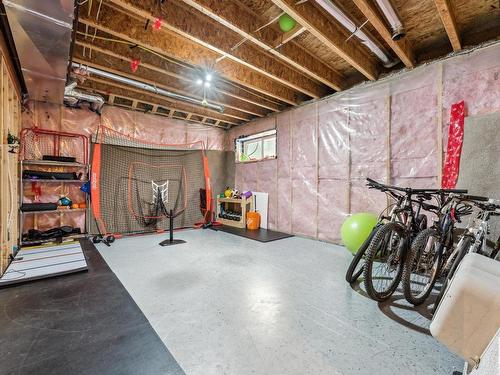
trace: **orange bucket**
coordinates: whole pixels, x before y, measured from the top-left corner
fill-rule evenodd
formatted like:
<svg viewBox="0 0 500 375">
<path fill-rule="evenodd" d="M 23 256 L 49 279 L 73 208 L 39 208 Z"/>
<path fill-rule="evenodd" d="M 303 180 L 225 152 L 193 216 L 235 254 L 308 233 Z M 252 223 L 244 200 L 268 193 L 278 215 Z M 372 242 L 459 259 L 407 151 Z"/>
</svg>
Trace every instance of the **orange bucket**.
<svg viewBox="0 0 500 375">
<path fill-rule="evenodd" d="M 260 221 L 261 217 L 260 213 L 253 211 L 251 211 L 247 213 L 246 218 L 246 222 L 247 228 L 251 230 L 255 230 L 259 229 L 260 225 Z"/>
</svg>

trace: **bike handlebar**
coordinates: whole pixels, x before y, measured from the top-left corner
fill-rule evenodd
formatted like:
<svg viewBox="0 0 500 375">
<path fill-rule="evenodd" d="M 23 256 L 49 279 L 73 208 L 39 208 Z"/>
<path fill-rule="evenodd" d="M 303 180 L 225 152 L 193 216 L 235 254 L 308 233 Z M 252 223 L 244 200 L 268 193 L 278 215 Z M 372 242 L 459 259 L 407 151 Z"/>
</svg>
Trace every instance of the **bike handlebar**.
<svg viewBox="0 0 500 375">
<path fill-rule="evenodd" d="M 405 188 L 394 186 L 383 184 L 376 181 L 370 178 L 366 178 L 370 187 L 375 188 L 383 188 L 380 190 L 393 190 L 407 193 L 412 194 L 433 194 L 442 193 L 449 194 L 453 193 L 458 194 L 465 194 L 469 191 L 465 189 L 421 189 Z"/>
<path fill-rule="evenodd" d="M 473 204 L 477 206 L 479 208 L 484 211 L 489 211 L 492 216 L 499 216 L 500 214 L 500 212 L 497 211 L 500 210 L 500 205 L 488 202 L 489 203 L 481 203 L 478 201 L 473 201 Z"/>
<path fill-rule="evenodd" d="M 489 200 L 489 198 L 481 196 L 468 195 L 464 195 L 460 198 L 463 200 L 466 200 L 482 202 L 488 202 Z"/>
</svg>

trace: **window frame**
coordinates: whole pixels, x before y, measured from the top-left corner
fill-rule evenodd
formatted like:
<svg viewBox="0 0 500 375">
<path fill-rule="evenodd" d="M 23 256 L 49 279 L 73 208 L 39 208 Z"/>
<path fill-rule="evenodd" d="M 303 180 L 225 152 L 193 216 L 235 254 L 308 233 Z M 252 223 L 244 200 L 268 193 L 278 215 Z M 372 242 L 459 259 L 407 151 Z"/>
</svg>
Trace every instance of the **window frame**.
<svg viewBox="0 0 500 375">
<path fill-rule="evenodd" d="M 264 131 L 245 136 L 235 139 L 235 164 L 243 164 L 277 159 L 277 129 L 270 129 Z M 260 142 L 261 156 L 259 159 L 251 160 L 241 160 L 241 156 L 245 147 L 245 142 L 252 142 L 256 141 L 256 140 Z M 274 156 L 264 157 L 264 140 L 273 139 L 275 140 L 274 145 L 275 149 Z"/>
</svg>

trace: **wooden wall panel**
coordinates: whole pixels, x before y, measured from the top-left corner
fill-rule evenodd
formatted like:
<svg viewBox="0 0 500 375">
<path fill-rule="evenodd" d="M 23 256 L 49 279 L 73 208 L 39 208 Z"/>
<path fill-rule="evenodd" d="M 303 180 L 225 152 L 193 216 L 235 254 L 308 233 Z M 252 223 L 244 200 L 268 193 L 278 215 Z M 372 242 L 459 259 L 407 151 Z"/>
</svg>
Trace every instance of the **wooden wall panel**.
<svg viewBox="0 0 500 375">
<path fill-rule="evenodd" d="M 7 142 L 9 132 L 18 137 L 20 128 L 21 108 L 19 97 L 16 89 L 16 85 L 9 72 L 5 55 L 0 51 L 0 137 L 1 141 L 0 160 L 0 274 L 3 274 L 9 262 L 9 256 L 17 245 L 18 231 L 18 154 L 9 152 L 10 148 Z"/>
</svg>

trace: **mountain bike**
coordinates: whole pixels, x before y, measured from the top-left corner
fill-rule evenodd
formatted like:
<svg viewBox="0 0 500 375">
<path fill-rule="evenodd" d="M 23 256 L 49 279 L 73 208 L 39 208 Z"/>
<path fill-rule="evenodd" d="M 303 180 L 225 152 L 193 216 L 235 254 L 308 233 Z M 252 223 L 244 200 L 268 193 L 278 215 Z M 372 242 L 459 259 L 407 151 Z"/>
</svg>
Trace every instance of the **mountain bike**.
<svg viewBox="0 0 500 375">
<path fill-rule="evenodd" d="M 430 294 L 438 278 L 448 272 L 449 268 L 447 267 L 448 261 L 452 257 L 454 246 L 455 223 L 461 222 L 461 218 L 472 213 L 471 203 L 488 200 L 488 198 L 459 194 L 450 194 L 444 202 L 441 208 L 438 212 L 438 220 L 436 224 L 418 234 L 414 241 L 406 258 L 402 280 L 403 290 L 406 300 L 414 305 L 419 305 L 423 303 Z"/>
<path fill-rule="evenodd" d="M 365 254 L 368 247 L 378 229 L 384 224 L 391 221 L 402 220 L 399 213 L 401 211 L 400 206 L 403 200 L 403 196 L 395 191 L 385 189 L 386 185 L 381 184 L 371 179 L 367 179 L 368 183 L 367 185 L 371 188 L 376 188 L 386 193 L 393 203 L 387 206 L 379 216 L 378 222 L 368 237 L 360 247 L 356 253 L 347 270 L 346 275 L 346 281 L 351 284 L 355 282 L 360 277 L 363 272 Z M 427 227 L 427 216 L 421 213 L 417 218 L 419 230 L 423 229 Z"/>
<path fill-rule="evenodd" d="M 472 201 L 472 204 L 478 209 L 469 222 L 465 230 L 459 239 L 456 247 L 443 266 L 444 280 L 437 298 L 434 304 L 433 312 L 436 311 L 442 298 L 445 294 L 449 284 L 459 266 L 466 254 L 471 253 L 479 253 L 494 259 L 499 251 L 500 245 L 500 236 L 497 240 L 492 251 L 489 255 L 486 250 L 487 236 L 490 232 L 490 218 L 493 216 L 500 216 L 500 205 L 493 203 L 491 200 L 486 203 L 483 201 Z"/>
<path fill-rule="evenodd" d="M 434 195 L 444 196 L 454 192 L 467 192 L 463 190 L 421 189 L 404 188 L 386 185 L 367 179 L 370 187 L 396 195 L 398 199 L 394 214 L 390 221 L 384 224 L 377 229 L 366 250 L 363 271 L 364 284 L 366 291 L 371 298 L 377 301 L 383 301 L 390 297 L 397 287 L 401 279 L 406 254 L 415 236 L 423 229 L 418 219 L 421 214 L 421 209 L 428 211 L 434 211 L 439 208 L 424 202 L 432 199 Z"/>
</svg>

